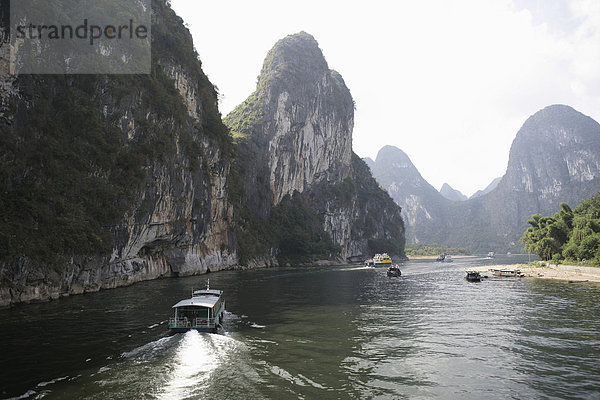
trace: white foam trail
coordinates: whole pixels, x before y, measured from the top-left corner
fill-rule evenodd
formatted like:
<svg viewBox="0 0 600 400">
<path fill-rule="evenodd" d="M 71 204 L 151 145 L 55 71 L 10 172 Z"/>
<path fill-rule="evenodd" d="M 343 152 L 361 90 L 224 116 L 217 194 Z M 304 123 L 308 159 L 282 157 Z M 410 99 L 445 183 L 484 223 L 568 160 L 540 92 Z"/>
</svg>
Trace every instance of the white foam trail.
<svg viewBox="0 0 600 400">
<path fill-rule="evenodd" d="M 128 358 L 135 358 L 139 356 L 143 357 L 147 355 L 151 355 L 162 349 L 167 346 L 167 345 L 173 338 L 172 336 L 168 336 L 146 344 L 142 346 L 136 348 L 128 352 L 123 353 L 121 357 Z"/>
<path fill-rule="evenodd" d="M 64 376 L 66 377 L 61 377 L 54 379 L 50 381 L 45 382 L 41 382 L 36 385 L 39 387 L 43 387 L 62 381 L 68 379 L 68 376 Z"/>
<path fill-rule="evenodd" d="M 202 334 L 193 330 L 186 332 L 176 352 L 172 371 L 164 388 L 157 398 L 162 399 L 181 399 L 203 391 L 203 387 L 209 384 L 211 375 L 219 366 L 223 364 L 228 355 L 236 346 L 237 341 L 226 336 L 213 334 Z"/>
<path fill-rule="evenodd" d="M 36 395 L 37 393 L 37 392 L 33 390 L 30 390 L 18 397 L 13 397 L 6 400 L 20 400 L 29 398 Z"/>
</svg>

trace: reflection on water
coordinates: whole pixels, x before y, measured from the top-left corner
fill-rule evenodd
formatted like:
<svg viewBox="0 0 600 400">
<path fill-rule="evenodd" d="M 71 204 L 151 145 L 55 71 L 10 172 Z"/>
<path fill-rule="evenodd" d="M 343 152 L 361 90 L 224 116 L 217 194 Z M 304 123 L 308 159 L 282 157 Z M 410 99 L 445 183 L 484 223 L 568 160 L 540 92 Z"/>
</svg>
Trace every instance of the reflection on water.
<svg viewBox="0 0 600 400">
<path fill-rule="evenodd" d="M 413 261 L 404 265 L 402 278 L 387 278 L 384 269 L 353 267 L 267 270 L 217 273 L 211 276 L 211 286 L 224 290 L 228 309 L 221 334 L 191 333 L 168 335 L 165 322 L 171 306 L 189 293 L 191 286 L 202 286 L 203 277 L 153 281 L 126 288 L 0 311 L 0 350 L 4 361 L 0 369 L 0 397 L 79 399 L 133 398 L 190 399 L 404 398 L 596 398 L 600 381 L 600 332 L 599 285 L 523 279 L 492 279 L 473 284 L 464 280 L 464 270 L 491 262 L 483 259 L 458 259 L 452 264 Z"/>
<path fill-rule="evenodd" d="M 193 396 L 201 396 L 205 387 L 210 385 L 211 374 L 221 365 L 225 364 L 229 352 L 235 348 L 235 340 L 222 335 L 203 335 L 194 330 L 186 333 L 179 343 L 173 359 L 170 363 L 170 370 L 165 387 L 161 391 L 157 398 L 164 399 L 181 399 Z"/>
</svg>

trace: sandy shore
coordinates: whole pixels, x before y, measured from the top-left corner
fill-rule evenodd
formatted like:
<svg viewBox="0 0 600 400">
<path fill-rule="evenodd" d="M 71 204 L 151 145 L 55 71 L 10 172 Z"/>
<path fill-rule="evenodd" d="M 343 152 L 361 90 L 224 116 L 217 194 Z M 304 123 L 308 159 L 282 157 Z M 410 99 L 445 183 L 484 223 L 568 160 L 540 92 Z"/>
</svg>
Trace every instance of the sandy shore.
<svg viewBox="0 0 600 400">
<path fill-rule="evenodd" d="M 565 265 L 553 265 L 549 264 L 545 267 L 540 267 L 524 264 L 515 264 L 511 265 L 498 265 L 479 267 L 473 269 L 482 272 L 486 272 L 490 269 L 520 269 L 522 273 L 524 273 L 526 277 L 530 277 L 546 279 L 553 279 L 577 282 L 587 281 L 600 283 L 600 268 L 592 267 L 575 266 Z"/>
</svg>

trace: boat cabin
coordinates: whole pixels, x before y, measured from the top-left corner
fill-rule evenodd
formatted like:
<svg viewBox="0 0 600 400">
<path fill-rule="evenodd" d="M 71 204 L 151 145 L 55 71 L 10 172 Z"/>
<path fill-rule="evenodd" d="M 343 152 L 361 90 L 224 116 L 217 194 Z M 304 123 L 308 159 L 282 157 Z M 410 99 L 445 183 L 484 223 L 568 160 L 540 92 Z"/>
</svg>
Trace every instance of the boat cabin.
<svg viewBox="0 0 600 400">
<path fill-rule="evenodd" d="M 211 290 L 208 288 L 204 290 L 197 290 L 192 292 L 192 297 L 188 299 L 182 300 L 173 306 L 174 312 L 174 316 L 169 319 L 169 328 L 175 332 L 184 332 L 192 329 L 205 332 L 216 332 L 218 326 L 222 321 L 223 315 L 225 308 L 225 303 L 221 297 L 223 292 L 220 290 Z"/>
<path fill-rule="evenodd" d="M 525 275 L 518 269 L 489 269 L 489 271 L 493 273 L 494 276 L 501 277 L 522 277 Z"/>
</svg>

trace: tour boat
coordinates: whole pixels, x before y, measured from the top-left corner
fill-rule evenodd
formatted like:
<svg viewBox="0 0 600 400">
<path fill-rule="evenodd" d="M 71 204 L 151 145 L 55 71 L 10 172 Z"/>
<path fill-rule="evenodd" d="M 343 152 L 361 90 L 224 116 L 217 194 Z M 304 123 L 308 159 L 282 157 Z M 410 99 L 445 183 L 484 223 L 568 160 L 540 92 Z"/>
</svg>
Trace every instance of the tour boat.
<svg viewBox="0 0 600 400">
<path fill-rule="evenodd" d="M 522 277 L 525 275 L 518 269 L 491 269 L 488 271 L 492 272 L 494 276 L 501 277 Z"/>
<path fill-rule="evenodd" d="M 401 271 L 398 265 L 396 264 L 397 265 L 390 266 L 387 271 L 387 276 L 392 277 L 397 277 L 401 276 Z"/>
<path fill-rule="evenodd" d="M 466 271 L 466 280 L 470 281 L 471 282 L 477 282 L 481 281 L 481 276 L 479 272 L 475 271 Z"/>
<path fill-rule="evenodd" d="M 182 300 L 173 306 L 174 312 L 174 316 L 169 319 L 169 329 L 173 332 L 177 333 L 192 330 L 197 330 L 203 332 L 210 332 L 215 333 L 223 318 L 225 307 L 225 302 L 221 297 L 223 292 L 220 290 L 211 290 L 207 281 L 207 288 L 203 290 L 192 290 L 192 298 Z"/>
<path fill-rule="evenodd" d="M 374 266 L 388 266 L 392 264 L 392 260 L 390 256 L 386 253 L 382 253 L 384 254 L 376 254 L 373 258 L 373 262 Z"/>
</svg>

